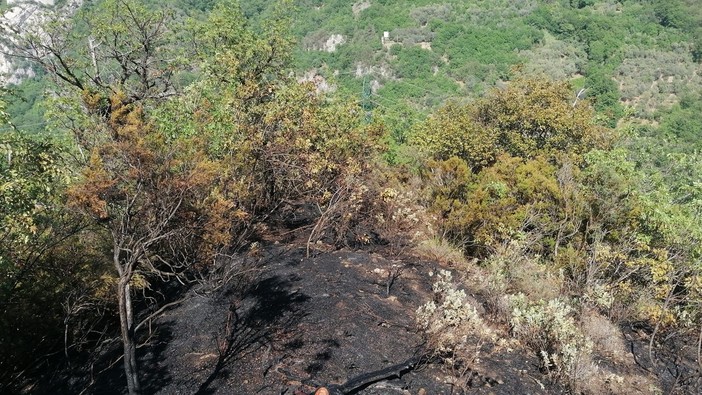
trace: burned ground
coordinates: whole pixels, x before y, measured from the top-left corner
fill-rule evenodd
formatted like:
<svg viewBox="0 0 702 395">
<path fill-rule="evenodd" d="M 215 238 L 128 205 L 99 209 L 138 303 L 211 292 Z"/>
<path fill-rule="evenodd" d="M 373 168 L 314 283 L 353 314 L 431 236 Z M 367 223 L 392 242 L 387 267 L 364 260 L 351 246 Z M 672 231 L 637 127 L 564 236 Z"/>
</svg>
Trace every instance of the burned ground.
<svg viewBox="0 0 702 395">
<path fill-rule="evenodd" d="M 349 379 L 371 373 L 405 361 L 422 352 L 422 339 L 414 324 L 414 311 L 431 297 L 431 272 L 438 270 L 435 264 L 409 259 L 387 260 L 382 253 L 348 249 L 319 253 L 309 259 L 305 255 L 305 248 L 294 244 L 285 246 L 272 244 L 264 249 L 257 265 L 260 274 L 242 289 L 222 288 L 215 293 L 203 295 L 195 292 L 179 305 L 160 316 L 152 325 L 153 333 L 148 345 L 139 350 L 144 384 L 150 394 L 291 394 L 311 393 L 318 387 L 345 383 Z M 538 369 L 538 360 L 521 350 L 493 350 L 485 346 L 480 361 L 470 368 L 468 379 L 471 394 L 529 394 L 562 393 L 559 387 L 546 383 Z M 452 374 L 431 361 L 424 360 L 411 369 L 403 370 L 401 377 L 371 382 L 351 392 L 361 394 L 459 394 L 447 378 Z M 103 393 L 110 388 L 120 394 L 119 377 L 94 386 L 88 392 Z M 388 291 L 388 272 L 394 266 L 404 268 Z M 116 364 L 113 376 L 119 376 L 120 365 Z"/>
<path fill-rule="evenodd" d="M 326 250 L 320 246 L 307 258 L 305 244 L 298 239 L 282 243 L 262 240 L 254 255 L 249 252 L 247 274 L 213 290 L 197 287 L 144 328 L 139 353 L 142 381 L 146 394 L 245 394 L 296 395 L 311 394 L 320 386 L 335 387 L 357 378 L 369 377 L 387 368 L 424 355 L 423 339 L 415 324 L 415 313 L 418 307 L 432 298 L 432 274 L 441 269 L 440 264 L 407 256 L 389 255 L 387 248 Z M 385 375 L 344 393 L 365 395 L 398 394 L 557 394 L 569 393 L 540 370 L 540 362 L 535 353 L 514 343 L 505 347 L 486 342 L 480 345 L 479 356 L 467 366 L 456 366 L 455 370 L 426 357 L 399 371 L 400 377 Z M 125 393 L 118 343 L 114 342 L 111 352 L 105 352 L 102 359 L 114 364 L 102 372 L 82 370 L 85 375 L 93 374 L 93 381 L 83 393 L 102 394 Z M 645 366 L 645 340 L 627 334 L 632 354 L 640 363 L 610 367 L 615 373 L 655 374 L 656 366 Z M 74 387 L 54 386 L 48 393 L 78 393 L 88 382 L 84 379 L 74 380 Z M 389 273 L 400 273 L 388 287 Z M 455 380 L 457 370 L 463 370 L 461 383 Z M 674 380 L 675 371 L 664 373 Z"/>
</svg>

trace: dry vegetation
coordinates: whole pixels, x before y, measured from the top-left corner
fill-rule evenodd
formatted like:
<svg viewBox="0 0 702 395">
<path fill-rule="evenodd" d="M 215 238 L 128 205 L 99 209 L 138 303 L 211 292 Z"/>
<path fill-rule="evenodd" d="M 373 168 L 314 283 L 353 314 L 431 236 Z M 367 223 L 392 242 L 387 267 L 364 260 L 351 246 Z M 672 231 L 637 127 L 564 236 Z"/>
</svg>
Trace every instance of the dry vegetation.
<svg viewBox="0 0 702 395">
<path fill-rule="evenodd" d="M 70 371 L 73 363 L 88 365 L 103 356 L 101 346 L 121 338 L 129 393 L 141 393 L 137 346 L 150 347 L 145 327 L 196 285 L 203 295 L 258 279 L 249 263 L 265 254 L 260 242 L 285 242 L 287 235 L 305 234 L 305 260 L 333 250 L 375 248 L 384 253 L 384 266 L 374 271 L 387 299 L 408 266 L 404 259 L 430 261 L 442 268 L 431 272 L 433 294 L 415 313 L 426 361 L 437 364 L 456 392 L 469 392 L 482 358 L 518 350 L 538 359 L 541 376 L 532 379 L 583 394 L 626 394 L 691 393 L 700 389 L 702 302 L 702 187 L 699 182 L 699 98 L 685 91 L 701 85 L 695 43 L 680 35 L 681 13 L 658 1 L 650 7 L 624 2 L 643 19 L 620 15 L 619 3 L 586 1 L 541 5 L 534 1 L 431 5 L 412 9 L 397 18 L 392 35 L 397 44 L 375 59 L 390 64 L 394 77 L 381 88 L 402 96 L 404 88 L 428 96 L 422 84 L 440 78 L 442 90 L 474 96 L 483 88 L 460 92 L 455 81 L 478 81 L 483 87 L 512 80 L 472 101 L 451 101 L 413 125 L 375 118 L 367 96 L 361 103 L 296 81 L 288 67 L 294 52 L 288 28 L 290 14 L 285 7 L 270 10 L 270 20 L 253 27 L 236 1 L 225 2 L 202 20 L 194 20 L 182 36 L 168 29 L 175 15 L 125 0 L 109 0 L 104 9 L 86 9 L 73 25 L 51 24 L 57 37 L 17 33 L 16 48 L 55 78 L 57 95 L 50 112 L 66 139 L 48 144 L 15 131 L 0 100 L 0 121 L 13 130 L 0 136 L 0 215 L 0 290 L 7 303 L 0 323 L 7 357 L 0 361 L 0 378 L 14 390 L 31 381 L 32 349 L 51 354 Z M 217 372 L 237 350 L 237 308 L 232 301 L 224 330 L 216 334 Z M 634 106 L 641 117 L 663 118 L 661 135 L 622 120 L 624 104 Z M 302 41 L 305 56 L 314 56 L 329 36 L 327 26 L 316 26 Z M 374 58 L 361 36 L 349 37 L 327 61 L 363 48 L 365 60 Z M 643 45 L 640 33 L 618 38 L 627 29 L 657 31 L 666 48 Z M 346 8 L 360 25 L 380 4 L 365 2 Z M 585 84 L 588 96 L 574 98 L 571 81 Z M 265 320 L 254 316 L 250 329 L 257 334 Z M 47 304 L 46 312 L 19 308 Z M 36 346 L 43 335 L 53 343 Z"/>
</svg>

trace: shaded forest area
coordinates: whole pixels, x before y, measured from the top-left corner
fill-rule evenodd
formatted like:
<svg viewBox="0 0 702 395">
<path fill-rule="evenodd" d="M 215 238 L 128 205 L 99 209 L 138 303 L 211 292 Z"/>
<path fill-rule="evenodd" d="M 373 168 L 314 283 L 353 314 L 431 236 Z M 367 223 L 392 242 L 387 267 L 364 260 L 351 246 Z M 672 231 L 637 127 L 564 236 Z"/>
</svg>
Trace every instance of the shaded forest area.
<svg viewBox="0 0 702 395">
<path fill-rule="evenodd" d="M 94 366 L 123 366 L 119 394 L 155 392 L 142 356 L 154 352 L 159 317 L 192 297 L 210 297 L 222 290 L 243 296 L 250 285 L 271 280 L 252 261 L 278 244 L 296 243 L 303 260 L 334 251 L 374 251 L 393 261 L 408 261 L 431 272 L 432 291 L 411 314 L 413 332 L 422 339 L 421 360 L 443 373 L 455 393 L 470 393 L 474 370 L 486 349 L 520 350 L 537 360 L 540 383 L 550 383 L 568 393 L 697 393 L 702 385 L 702 230 L 701 105 L 702 14 L 692 1 L 421 1 L 192 1 L 146 2 L 108 0 L 85 3 L 74 15 L 57 13 L 40 27 L 5 30 L 8 53 L 35 68 L 38 78 L 1 89 L 0 118 L 0 388 L 10 393 L 45 392 L 59 387 L 90 391 L 109 368 L 92 371 Z M 402 265 L 384 268 L 386 297 L 406 269 Z M 634 335 L 644 346 L 635 353 L 623 345 Z M 216 343 L 221 353 L 236 345 L 236 338 Z"/>
</svg>

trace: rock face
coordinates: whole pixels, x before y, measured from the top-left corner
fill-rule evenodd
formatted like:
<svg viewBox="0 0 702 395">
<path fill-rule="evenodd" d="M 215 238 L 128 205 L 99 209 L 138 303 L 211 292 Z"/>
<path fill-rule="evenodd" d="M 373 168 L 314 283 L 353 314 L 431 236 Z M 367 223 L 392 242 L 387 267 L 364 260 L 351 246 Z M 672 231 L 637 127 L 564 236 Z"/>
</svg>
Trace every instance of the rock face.
<svg viewBox="0 0 702 395">
<path fill-rule="evenodd" d="M 23 0 L 7 0 L 7 4 L 10 5 L 22 4 L 22 3 L 26 4 L 27 3 L 37 3 L 45 5 L 54 5 L 56 1 L 52 0 Z"/>
<path fill-rule="evenodd" d="M 7 3 L 12 7 L 4 13 L 0 19 L 0 26 L 2 26 L 3 33 L 11 26 L 20 29 L 36 25 L 39 20 L 39 16 L 42 6 L 34 2 L 13 0 L 8 0 Z M 10 58 L 0 53 L 0 85 L 13 84 L 19 84 L 23 79 L 34 77 L 34 72 L 28 67 L 22 67 L 17 64 L 13 64 Z M 0 52 L 8 52 L 8 48 L 4 43 L 0 43 Z M 48 3 L 53 4 L 53 0 L 44 0 L 41 4 Z"/>
<path fill-rule="evenodd" d="M 302 77 L 298 78 L 298 82 L 311 82 L 315 85 L 317 93 L 325 93 L 332 92 L 336 91 L 337 87 L 329 83 L 322 75 L 317 73 L 317 71 L 313 69 L 306 72 Z"/>
<path fill-rule="evenodd" d="M 323 50 L 327 52 L 335 52 L 337 47 L 338 46 L 346 42 L 346 39 L 340 34 L 332 34 L 326 41 L 324 45 Z"/>
<path fill-rule="evenodd" d="M 316 51 L 335 52 L 339 46 L 346 42 L 346 37 L 340 34 L 330 34 L 324 31 L 318 31 L 307 36 L 303 41 L 303 48 L 309 51 Z"/>
<path fill-rule="evenodd" d="M 28 31 L 36 31 L 41 24 L 55 11 L 53 7 L 56 2 L 53 0 L 7 0 L 7 4 L 11 6 L 0 18 L 0 35 L 7 37 L 6 31 L 11 27 L 16 30 L 21 32 Z M 25 65 L 15 61 L 1 52 L 8 52 L 7 44 L 0 41 L 0 85 L 13 84 L 18 84 L 24 79 L 33 77 L 35 74 L 31 66 Z M 82 2 L 79 0 L 69 2 L 61 12 L 68 10 L 74 10 L 78 8 Z"/>
<path fill-rule="evenodd" d="M 371 5 L 370 1 L 362 1 L 356 3 L 352 5 L 352 10 L 355 16 L 357 16 L 364 10 L 370 7 Z"/>
</svg>

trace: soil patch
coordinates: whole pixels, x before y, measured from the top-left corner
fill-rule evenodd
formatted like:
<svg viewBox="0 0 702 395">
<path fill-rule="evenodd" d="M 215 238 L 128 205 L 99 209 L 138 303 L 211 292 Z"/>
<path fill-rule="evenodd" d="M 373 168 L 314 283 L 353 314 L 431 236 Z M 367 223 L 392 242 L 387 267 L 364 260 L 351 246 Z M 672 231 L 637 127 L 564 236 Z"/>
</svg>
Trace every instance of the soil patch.
<svg viewBox="0 0 702 395">
<path fill-rule="evenodd" d="M 150 373 L 144 377 L 152 394 L 307 394 L 322 386 L 340 385 L 351 379 L 377 372 L 415 357 L 422 346 L 422 339 L 415 329 L 414 311 L 431 297 L 431 272 L 437 269 L 433 264 L 408 260 L 388 260 L 380 254 L 367 251 L 339 250 L 305 258 L 305 248 L 274 245 L 264 249 L 260 264 L 263 272 L 242 294 L 227 290 L 206 297 L 195 294 L 173 310 L 159 318 L 157 325 L 160 334 L 142 357 L 142 366 L 151 365 Z M 539 381 L 538 361 L 517 350 L 494 352 L 486 346 L 469 375 L 470 394 L 530 394 L 561 393 L 559 388 Z M 351 392 L 361 394 L 458 394 L 449 378 L 452 374 L 430 361 L 423 361 L 393 377 L 369 383 Z M 402 266 L 401 275 L 394 280 L 388 294 L 388 271 Z"/>
</svg>

